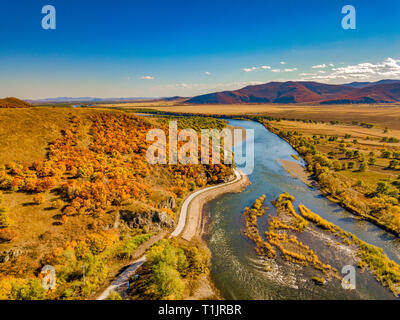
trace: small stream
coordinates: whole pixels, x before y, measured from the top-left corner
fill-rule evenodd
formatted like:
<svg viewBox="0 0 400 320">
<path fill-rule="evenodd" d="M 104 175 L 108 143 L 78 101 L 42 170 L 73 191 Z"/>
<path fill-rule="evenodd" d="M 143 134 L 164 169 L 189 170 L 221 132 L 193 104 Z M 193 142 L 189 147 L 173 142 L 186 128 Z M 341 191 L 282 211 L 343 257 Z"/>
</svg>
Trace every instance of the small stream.
<svg viewBox="0 0 400 320">
<path fill-rule="evenodd" d="M 247 129 L 254 129 L 255 169 L 249 177 L 252 184 L 242 193 L 225 195 L 209 203 L 207 210 L 209 214 L 210 228 L 208 242 L 212 255 L 212 278 L 225 299 L 391 299 L 396 298 L 389 290 L 378 283 L 369 272 L 361 273 L 357 268 L 357 277 L 356 290 L 344 290 L 341 286 L 339 281 L 322 286 L 317 286 L 310 280 L 313 275 L 311 268 L 301 268 L 277 259 L 275 268 L 277 272 L 266 272 L 264 259 L 256 255 L 254 249 L 254 243 L 242 235 L 244 226 L 242 216 L 244 208 L 251 205 L 261 194 L 266 194 L 267 198 L 266 203 L 270 209 L 267 213 L 274 214 L 274 208 L 270 202 L 283 192 L 287 192 L 295 197 L 295 209 L 301 203 L 327 220 L 354 234 L 361 239 L 382 249 L 393 260 L 400 264 L 400 240 L 391 234 L 366 221 L 357 220 L 355 216 L 323 197 L 318 190 L 309 187 L 286 172 L 279 163 L 280 159 L 294 160 L 291 155 L 297 153 L 287 142 L 267 130 L 259 123 L 251 121 L 233 120 L 228 120 L 229 125 L 243 127 Z M 265 232 L 267 224 L 267 214 L 259 220 L 260 233 Z M 340 271 L 344 261 L 328 261 Z M 331 249 L 320 245 L 316 253 L 324 252 L 329 253 Z M 303 165 L 303 160 L 299 160 Z"/>
</svg>

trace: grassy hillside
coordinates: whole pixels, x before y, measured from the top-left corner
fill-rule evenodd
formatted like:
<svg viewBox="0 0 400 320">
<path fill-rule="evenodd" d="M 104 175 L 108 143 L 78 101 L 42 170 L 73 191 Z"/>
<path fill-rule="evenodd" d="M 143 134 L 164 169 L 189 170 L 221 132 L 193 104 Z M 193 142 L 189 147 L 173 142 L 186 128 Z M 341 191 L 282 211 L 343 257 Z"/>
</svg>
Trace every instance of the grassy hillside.
<svg viewBox="0 0 400 320">
<path fill-rule="evenodd" d="M 34 108 L 30 109 L 0 109 L 1 142 L 2 154 L 0 169 L 0 189 L 3 193 L 0 205 L 0 299 L 64 298 L 73 299 L 86 297 L 103 284 L 106 278 L 128 262 L 138 245 L 153 235 L 173 227 L 176 213 L 183 198 L 194 189 L 217 182 L 232 174 L 231 168 L 223 165 L 201 165 L 185 166 L 149 165 L 145 158 L 149 144 L 146 140 L 147 131 L 156 127 L 168 131 L 163 121 L 135 116 L 123 112 L 91 109 Z M 44 294 L 41 290 L 39 275 L 41 268 L 47 264 L 55 266 L 57 273 L 57 290 Z M 202 127 L 207 126 L 207 119 L 202 118 Z M 215 126 L 215 118 L 208 125 Z M 82 280 L 85 269 L 85 282 Z M 223 126 L 223 121 L 217 123 Z"/>
<path fill-rule="evenodd" d="M 31 104 L 28 103 L 22 100 L 12 97 L 7 97 L 9 98 L 0 99 L 0 108 L 22 108 L 31 107 Z"/>
<path fill-rule="evenodd" d="M 0 109 L 0 149 L 6 151 L 0 153 L 0 165 L 14 161 L 22 163 L 43 159 L 46 155 L 48 144 L 53 140 L 61 137 L 61 130 L 67 127 L 70 115 L 73 114 L 84 117 L 97 112 L 94 110 L 78 109 L 74 110 L 67 108 L 56 108 L 49 107 L 45 108 L 31 108 L 9 109 Z"/>
</svg>

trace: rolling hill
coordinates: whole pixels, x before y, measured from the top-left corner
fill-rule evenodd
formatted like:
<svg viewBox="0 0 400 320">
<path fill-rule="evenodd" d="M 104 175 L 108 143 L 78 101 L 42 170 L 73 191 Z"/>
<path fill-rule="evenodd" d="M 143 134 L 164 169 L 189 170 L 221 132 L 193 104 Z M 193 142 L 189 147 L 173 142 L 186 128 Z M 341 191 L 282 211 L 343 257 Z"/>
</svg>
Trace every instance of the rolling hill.
<svg viewBox="0 0 400 320">
<path fill-rule="evenodd" d="M 338 104 L 361 103 L 389 103 L 396 102 L 400 101 L 400 83 L 383 83 L 355 89 L 349 93 L 338 97 L 334 99 L 323 101 L 322 104 Z"/>
<path fill-rule="evenodd" d="M 22 100 L 12 97 L 6 97 L 8 98 L 0 99 L 0 108 L 20 108 L 31 107 L 31 104 L 28 103 Z"/>
<path fill-rule="evenodd" d="M 264 84 L 247 86 L 239 90 L 218 92 L 197 96 L 189 99 L 184 102 L 191 104 L 225 104 L 258 103 L 311 103 L 326 104 L 349 103 L 387 103 L 400 101 L 400 81 L 389 80 L 385 80 L 378 83 L 357 83 L 338 85 L 334 85 L 315 82 L 287 81 L 289 82 L 272 82 Z"/>
<path fill-rule="evenodd" d="M 374 82 L 354 82 L 346 84 L 348 86 L 350 86 L 356 88 L 362 88 L 379 84 L 389 84 L 396 83 L 400 84 L 400 80 L 395 80 L 385 79 L 383 80 L 382 80 Z"/>
</svg>

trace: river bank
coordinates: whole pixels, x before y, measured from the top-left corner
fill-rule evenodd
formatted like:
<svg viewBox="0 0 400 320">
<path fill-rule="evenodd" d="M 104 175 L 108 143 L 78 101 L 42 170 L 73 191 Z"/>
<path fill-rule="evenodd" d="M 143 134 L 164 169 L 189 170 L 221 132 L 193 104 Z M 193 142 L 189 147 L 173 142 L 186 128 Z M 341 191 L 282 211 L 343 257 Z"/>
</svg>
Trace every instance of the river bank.
<svg viewBox="0 0 400 320">
<path fill-rule="evenodd" d="M 316 182 L 313 180 L 311 178 L 304 167 L 299 163 L 294 161 L 282 159 L 281 158 L 280 162 L 287 172 L 293 176 L 295 178 L 299 179 L 309 186 L 315 186 Z"/>
<path fill-rule="evenodd" d="M 209 213 L 209 232 L 207 242 L 212 254 L 211 278 L 224 299 L 264 300 L 269 299 L 277 300 L 298 299 L 302 300 L 349 299 L 391 299 L 395 297 L 389 290 L 378 283 L 371 274 L 363 273 L 356 267 L 357 279 L 357 294 L 344 290 L 338 281 L 328 281 L 326 285 L 315 285 L 310 279 L 318 274 L 312 269 L 305 269 L 306 275 L 299 272 L 298 267 L 278 261 L 269 264 L 270 272 L 266 272 L 266 260 L 257 255 L 254 249 L 254 242 L 243 235 L 244 227 L 243 210 L 251 205 L 264 193 L 268 202 L 270 202 L 284 192 L 292 194 L 295 198 L 293 205 L 297 207 L 302 204 L 328 221 L 355 235 L 360 239 L 381 248 L 393 261 L 400 262 L 400 241 L 390 234 L 366 221 L 361 220 L 321 195 L 317 188 L 311 188 L 298 179 L 294 179 L 282 166 L 281 160 L 293 161 L 304 168 L 305 164 L 301 158 L 295 161 L 293 155 L 299 155 L 289 144 L 278 136 L 265 129 L 263 125 L 254 121 L 230 120 L 228 124 L 254 130 L 254 172 L 248 175 L 252 184 L 242 193 L 224 195 L 208 203 Z M 340 247 L 336 248 L 335 244 L 328 246 L 332 241 L 321 241 L 321 234 L 315 235 L 308 231 L 299 235 L 299 241 L 309 243 L 314 252 L 319 255 L 324 263 L 328 262 L 340 272 L 344 264 L 354 265 L 355 261 L 344 254 Z M 268 216 L 259 217 L 258 225 L 261 237 L 268 228 Z M 271 216 L 277 215 L 277 209 L 267 202 Z M 273 270 L 281 271 L 276 274 Z"/>
<path fill-rule="evenodd" d="M 185 227 L 180 236 L 183 239 L 187 241 L 200 241 L 204 246 L 208 246 L 204 237 L 207 233 L 207 213 L 205 208 L 208 203 L 228 193 L 240 193 L 251 184 L 247 176 L 235 170 L 236 175 L 238 175 L 233 182 L 202 192 L 191 200 L 187 210 L 187 215 Z M 196 287 L 187 299 L 190 300 L 215 299 L 222 299 L 221 295 L 211 279 L 209 275 L 207 276 L 202 276 L 196 283 Z"/>
<path fill-rule="evenodd" d="M 264 125 L 266 129 L 282 138 L 300 153 L 304 161 L 303 171 L 297 164 L 289 161 L 281 161 L 284 167 L 290 173 L 309 185 L 305 179 L 305 175 L 312 176 L 313 186 L 317 186 L 321 193 L 329 200 L 339 204 L 344 208 L 355 215 L 374 224 L 398 237 L 400 236 L 400 221 L 398 217 L 400 210 L 398 206 L 399 199 L 399 190 L 395 187 L 400 183 L 396 181 L 397 174 L 395 170 L 389 170 L 388 164 L 390 159 L 374 158 L 379 149 L 386 147 L 384 143 L 373 149 L 368 143 L 368 147 L 355 138 L 350 142 L 344 139 L 352 139 L 351 135 L 344 136 L 332 135 L 334 136 L 321 135 L 322 131 L 301 131 L 298 126 L 296 131 L 291 131 L 292 127 L 284 127 L 278 122 L 271 124 L 271 121 L 260 120 L 259 122 Z M 380 183 L 384 185 L 384 190 L 380 191 L 378 187 Z M 373 166 L 374 162 L 379 162 L 379 166 Z M 369 166 L 366 159 L 369 155 Z M 369 136 L 367 140 L 373 139 Z M 317 130 L 321 127 L 316 126 Z M 307 164 L 307 170 L 304 169 Z"/>
</svg>

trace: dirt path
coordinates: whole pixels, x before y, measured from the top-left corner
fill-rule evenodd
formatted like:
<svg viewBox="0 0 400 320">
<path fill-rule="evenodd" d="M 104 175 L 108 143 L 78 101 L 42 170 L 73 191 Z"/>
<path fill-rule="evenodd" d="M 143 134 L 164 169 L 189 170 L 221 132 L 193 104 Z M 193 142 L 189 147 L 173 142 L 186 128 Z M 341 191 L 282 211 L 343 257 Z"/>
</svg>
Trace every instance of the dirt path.
<svg viewBox="0 0 400 320">
<path fill-rule="evenodd" d="M 177 226 L 169 237 L 176 237 L 180 235 L 184 240 L 191 240 L 196 235 L 200 235 L 202 228 L 202 210 L 204 203 L 213 199 L 225 193 L 232 192 L 239 192 L 250 183 L 247 176 L 241 174 L 238 170 L 234 169 L 235 179 L 227 183 L 205 188 L 197 191 L 188 196 L 183 203 L 181 209 Z M 112 282 L 98 297 L 97 300 L 105 300 L 112 291 L 118 292 L 123 298 L 126 293 L 129 284 L 128 281 L 136 271 L 146 260 L 145 252 L 156 242 L 167 236 L 167 231 L 165 231 L 153 237 L 150 240 L 138 247 L 134 254 L 134 259 Z"/>
<path fill-rule="evenodd" d="M 164 231 L 152 237 L 147 241 L 138 247 L 135 251 L 132 258 L 132 262 L 128 265 L 122 269 L 123 271 L 119 273 L 117 277 L 112 281 L 110 285 L 103 290 L 96 300 L 105 300 L 109 295 L 111 291 L 118 292 L 123 297 L 128 287 L 128 281 L 130 278 L 142 264 L 146 261 L 145 252 L 155 243 L 166 237 L 169 231 Z"/>
<path fill-rule="evenodd" d="M 235 169 L 235 176 L 236 176 L 234 180 L 223 185 L 220 185 L 200 190 L 199 194 L 193 193 L 194 197 L 192 198 L 188 197 L 185 202 L 187 201 L 187 207 L 186 211 L 187 215 L 185 226 L 180 238 L 190 241 L 194 236 L 201 236 L 203 229 L 203 206 L 208 202 L 218 197 L 223 194 L 230 193 L 235 193 L 243 191 L 244 188 L 250 184 L 249 180 L 247 176 L 242 174 Z"/>
</svg>

